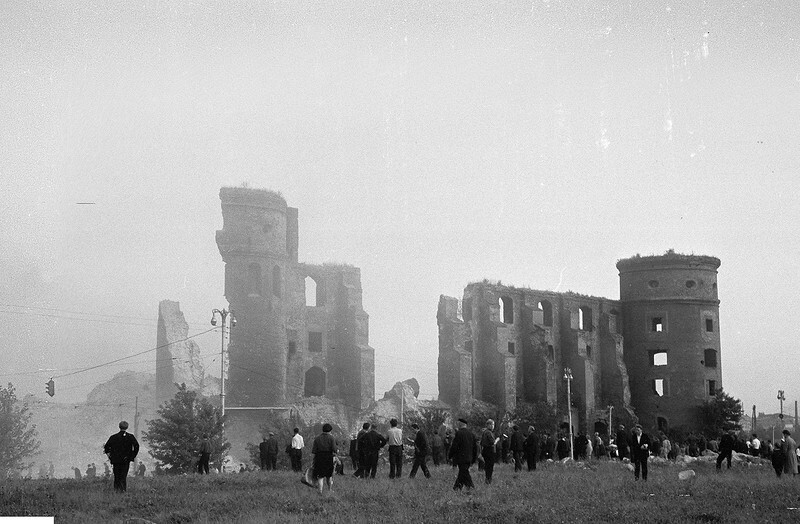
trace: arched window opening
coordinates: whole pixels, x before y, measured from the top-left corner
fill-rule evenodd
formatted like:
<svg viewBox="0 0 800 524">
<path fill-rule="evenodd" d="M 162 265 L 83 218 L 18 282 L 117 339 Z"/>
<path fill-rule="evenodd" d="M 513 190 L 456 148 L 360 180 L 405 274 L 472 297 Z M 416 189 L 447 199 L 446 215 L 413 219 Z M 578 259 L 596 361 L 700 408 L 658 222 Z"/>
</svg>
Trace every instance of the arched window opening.
<svg viewBox="0 0 800 524">
<path fill-rule="evenodd" d="M 592 316 L 592 309 L 586 306 L 579 308 L 579 329 L 585 331 L 593 331 Z"/>
<path fill-rule="evenodd" d="M 513 304 L 513 300 L 509 297 L 500 297 L 498 302 L 500 307 L 500 317 L 502 322 L 508 324 L 513 324 L 514 320 Z"/>
<path fill-rule="evenodd" d="M 248 265 L 248 295 L 262 295 L 262 283 L 261 266 L 257 263 L 254 262 Z"/>
<path fill-rule="evenodd" d="M 306 306 L 313 307 L 318 306 L 318 300 L 317 282 L 311 277 L 309 276 L 305 278 L 305 288 Z"/>
<path fill-rule="evenodd" d="M 281 269 L 278 265 L 273 267 L 272 274 L 272 290 L 273 294 L 277 297 L 281 297 L 282 282 Z"/>
<path fill-rule="evenodd" d="M 304 393 L 306 397 L 315 396 L 322 396 L 325 394 L 326 384 L 326 373 L 320 368 L 315 366 L 309 369 L 305 374 L 305 386 Z"/>
<path fill-rule="evenodd" d="M 543 322 L 544 326 L 553 326 L 553 319 L 552 304 L 546 300 L 542 300 L 538 305 L 539 309 L 541 309 L 542 313 Z"/>
</svg>

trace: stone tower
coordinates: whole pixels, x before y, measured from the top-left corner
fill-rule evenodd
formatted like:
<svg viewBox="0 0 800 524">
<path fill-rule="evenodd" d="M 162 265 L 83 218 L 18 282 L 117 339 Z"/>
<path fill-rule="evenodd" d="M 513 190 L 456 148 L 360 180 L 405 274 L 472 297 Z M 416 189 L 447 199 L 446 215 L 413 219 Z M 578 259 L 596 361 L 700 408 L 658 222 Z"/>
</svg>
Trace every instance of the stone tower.
<svg viewBox="0 0 800 524">
<path fill-rule="evenodd" d="M 284 404 L 286 397 L 287 338 L 283 320 L 286 289 L 285 277 L 288 265 L 297 264 L 297 209 L 288 208 L 283 197 L 277 193 L 259 189 L 226 187 L 221 189 L 220 194 L 224 227 L 216 233 L 216 240 L 225 265 L 225 295 L 237 321 L 229 344 L 228 403 L 232 406 L 272 406 Z"/>
<path fill-rule="evenodd" d="M 720 259 L 708 256 L 683 255 L 668 251 L 665 255 L 627 258 L 617 262 L 620 278 L 620 300 L 623 311 L 623 332 L 632 403 L 643 426 L 665 430 L 670 427 L 685 426 L 692 428 L 697 424 L 697 408 L 712 397 L 716 389 L 722 387 L 717 276 Z"/>
</svg>

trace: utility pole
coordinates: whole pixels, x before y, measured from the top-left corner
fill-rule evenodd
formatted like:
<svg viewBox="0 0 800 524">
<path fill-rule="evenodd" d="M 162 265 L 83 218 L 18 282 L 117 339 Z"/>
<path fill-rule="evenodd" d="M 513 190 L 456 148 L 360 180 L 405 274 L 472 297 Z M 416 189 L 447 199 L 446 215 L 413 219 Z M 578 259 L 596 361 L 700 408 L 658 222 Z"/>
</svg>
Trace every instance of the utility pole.
<svg viewBox="0 0 800 524">
<path fill-rule="evenodd" d="M 138 396 L 136 396 L 135 401 L 134 427 L 134 435 L 137 440 L 139 439 L 139 423 L 140 413 L 138 409 Z"/>
<path fill-rule="evenodd" d="M 574 462 L 574 445 L 573 426 L 572 422 L 571 401 L 571 381 L 573 378 L 570 368 L 565 368 L 564 379 L 568 380 L 567 381 L 567 392 L 569 424 L 569 429 L 570 441 L 569 445 L 570 455 L 570 459 Z"/>
<path fill-rule="evenodd" d="M 752 409 L 751 428 L 751 433 L 756 433 L 757 429 L 757 420 L 756 409 L 756 405 L 753 405 Z"/>
<path fill-rule="evenodd" d="M 781 420 L 784 418 L 783 411 L 783 402 L 785 399 L 784 390 L 778 390 L 778 393 L 777 398 L 780 402 L 780 412 L 779 417 Z"/>
<path fill-rule="evenodd" d="M 795 401 L 795 413 L 794 426 L 796 432 L 798 428 L 798 401 Z"/>
<path fill-rule="evenodd" d="M 230 316 L 230 327 L 232 328 L 236 325 L 236 321 L 233 316 L 233 312 L 223 308 L 222 310 L 216 309 L 212 310 L 211 326 L 217 326 L 217 321 L 216 317 L 218 313 L 221 318 L 221 330 L 222 334 L 221 341 L 221 366 L 220 389 L 221 411 L 223 418 L 225 414 L 225 353 L 226 327 L 226 321 Z"/>
</svg>

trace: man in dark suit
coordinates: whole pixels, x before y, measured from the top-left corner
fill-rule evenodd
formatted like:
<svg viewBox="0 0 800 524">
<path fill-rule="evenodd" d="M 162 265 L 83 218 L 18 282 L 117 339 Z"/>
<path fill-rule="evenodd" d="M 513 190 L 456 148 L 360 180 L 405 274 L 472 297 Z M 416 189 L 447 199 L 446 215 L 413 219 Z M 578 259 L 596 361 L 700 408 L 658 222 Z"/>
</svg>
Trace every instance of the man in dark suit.
<svg viewBox="0 0 800 524">
<path fill-rule="evenodd" d="M 624 425 L 619 425 L 618 430 L 616 433 L 615 443 L 617 447 L 618 454 L 620 461 L 629 456 L 629 445 L 630 447 L 629 438 L 626 429 Z"/>
<path fill-rule="evenodd" d="M 474 435 L 467 428 L 467 421 L 462 418 L 457 420 L 459 428 L 454 437 L 449 453 L 449 457 L 454 465 L 458 467 L 458 474 L 453 489 L 458 491 L 464 487 L 474 488 L 474 484 L 471 478 L 469 471 L 470 466 L 477 460 L 477 441 Z"/>
<path fill-rule="evenodd" d="M 385 445 L 387 441 L 382 435 L 378 433 L 375 425 L 371 425 L 370 431 L 364 433 L 358 440 L 358 448 L 361 453 L 362 461 L 361 478 L 365 478 L 369 475 L 370 478 L 374 479 L 376 475 L 378 462 L 378 457 L 380 449 Z"/>
<path fill-rule="evenodd" d="M 108 457 L 113 467 L 114 479 L 114 489 L 119 492 L 126 492 L 126 479 L 128 474 L 130 463 L 134 461 L 139 451 L 139 446 L 138 442 L 134 436 L 127 432 L 129 426 L 126 421 L 121 421 L 119 424 L 120 431 L 109 438 L 104 447 L 104 452 Z"/>
<path fill-rule="evenodd" d="M 524 437 L 517 424 L 512 427 L 513 432 L 510 439 L 510 447 L 513 457 L 516 472 L 522 471 L 522 463 L 524 455 Z"/>
<path fill-rule="evenodd" d="M 630 441 L 630 446 L 635 469 L 634 468 L 635 479 L 638 480 L 641 472 L 642 479 L 646 482 L 648 473 L 648 461 L 650 453 L 650 439 L 648 435 L 643 433 L 641 425 L 637 424 L 634 429 L 633 435 Z"/>
<path fill-rule="evenodd" d="M 259 445 L 260 465 L 261 470 L 267 470 L 269 461 L 268 460 L 268 447 L 267 436 L 263 436 L 262 441 Z"/>
<path fill-rule="evenodd" d="M 423 473 L 426 478 L 432 478 L 426 464 L 428 449 L 428 443 L 424 431 L 422 431 L 417 423 L 413 423 L 411 427 L 416 433 L 414 439 L 407 439 L 414 444 L 414 460 L 409 478 L 414 478 L 418 469 L 421 468 Z"/>
</svg>

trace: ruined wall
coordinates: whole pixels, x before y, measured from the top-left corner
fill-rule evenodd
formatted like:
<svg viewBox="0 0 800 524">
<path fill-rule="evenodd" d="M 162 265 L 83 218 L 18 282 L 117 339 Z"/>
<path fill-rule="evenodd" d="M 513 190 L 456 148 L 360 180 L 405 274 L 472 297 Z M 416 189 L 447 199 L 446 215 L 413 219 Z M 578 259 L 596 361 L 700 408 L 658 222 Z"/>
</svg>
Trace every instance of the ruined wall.
<svg viewBox="0 0 800 524">
<path fill-rule="evenodd" d="M 174 397 L 176 390 L 175 384 L 185 383 L 189 389 L 197 391 L 207 396 L 219 394 L 218 380 L 208 380 L 200 354 L 200 349 L 194 340 L 187 340 L 189 328 L 178 302 L 163 299 L 159 304 L 159 311 L 157 328 L 156 357 L 156 389 L 155 402 L 157 407 Z"/>
<path fill-rule="evenodd" d="M 287 206 L 283 197 L 272 191 L 244 188 L 223 188 L 220 192 L 223 216 L 223 229 L 217 232 L 217 242 L 226 267 L 225 293 L 238 324 L 231 330 L 229 379 L 226 385 L 229 405 L 237 407 L 266 407 L 287 405 L 306 397 L 324 396 L 340 402 L 356 411 L 374 400 L 374 351 L 369 345 L 368 315 L 362 308 L 360 270 L 351 266 L 335 264 L 314 265 L 298 263 L 299 229 L 298 210 Z M 306 287 L 317 289 L 307 305 Z"/>
<path fill-rule="evenodd" d="M 603 417 L 609 404 L 622 408 L 630 407 L 630 395 L 622 354 L 622 336 L 615 332 L 620 303 L 605 299 L 568 293 L 562 294 L 538 290 L 522 289 L 482 282 L 470 284 L 465 288 L 462 306 L 462 318 L 457 318 L 458 299 L 447 297 L 440 297 L 438 320 L 440 335 L 439 370 L 440 399 L 452 405 L 462 405 L 474 399 L 494 404 L 507 411 L 514 411 L 517 401 L 556 403 L 562 412 L 566 412 L 566 384 L 563 378 L 564 368 L 569 366 L 573 371 L 572 396 L 579 426 L 585 428 Z"/>
</svg>

